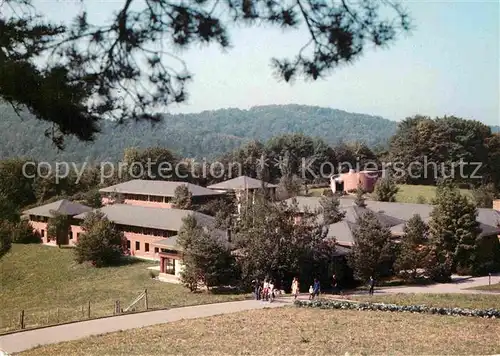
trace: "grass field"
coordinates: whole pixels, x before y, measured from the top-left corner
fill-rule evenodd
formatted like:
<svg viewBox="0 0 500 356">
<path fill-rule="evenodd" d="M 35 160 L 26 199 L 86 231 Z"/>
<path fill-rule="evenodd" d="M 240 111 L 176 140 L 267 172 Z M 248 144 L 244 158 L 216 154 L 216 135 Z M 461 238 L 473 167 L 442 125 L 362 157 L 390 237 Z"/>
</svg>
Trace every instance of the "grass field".
<svg viewBox="0 0 500 356">
<path fill-rule="evenodd" d="M 480 286 L 478 287 L 469 288 L 467 289 L 474 290 L 480 290 L 487 291 L 498 292 L 500 293 L 500 283 L 496 283 L 496 284 Z M 500 300 L 499 302 L 499 309 L 500 307 Z M 500 299 L 500 294 L 498 298 Z"/>
<path fill-rule="evenodd" d="M 0 331 L 19 327 L 19 312 L 25 310 L 25 322 L 27 327 L 31 327 L 86 318 L 89 300 L 91 307 L 91 317 L 105 316 L 113 314 L 115 300 L 120 300 L 122 308 L 126 308 L 144 289 L 148 288 L 148 303 L 150 308 L 175 307 L 216 302 L 245 299 L 245 295 L 216 295 L 205 293 L 191 293 L 182 286 L 157 281 L 150 278 L 147 268 L 154 263 L 141 261 L 125 266 L 100 269 L 77 264 L 73 259 L 73 251 L 69 249 L 62 249 L 40 245 L 18 245 L 14 244 L 11 251 L 0 259 L 0 268 L 2 279 L 2 288 L 0 292 Z M 140 303 L 137 310 L 144 309 L 144 304 Z"/>
<path fill-rule="evenodd" d="M 398 185 L 399 190 L 396 196 L 396 201 L 406 203 L 430 203 L 435 196 L 436 186 L 410 185 Z M 320 196 L 325 188 L 319 188 L 315 189 L 311 189 L 310 194 L 312 196 Z M 460 191 L 464 194 L 470 197 L 472 193 L 468 190 L 462 189 Z"/>
<path fill-rule="evenodd" d="M 425 305 L 435 307 L 455 307 L 481 309 L 495 308 L 500 310 L 500 295 L 476 294 L 392 294 L 390 295 L 381 295 L 353 297 L 350 299 L 361 301 L 368 301 L 376 303 L 384 303 L 404 305 Z"/>
<path fill-rule="evenodd" d="M 73 355 L 166 355 L 261 355 L 268 354 L 291 355 L 322 355 L 371 354 L 411 355 L 422 354 L 500 354 L 500 321 L 489 319 L 364 311 L 304 309 L 285 307 L 286 308 L 257 310 L 202 319 L 188 320 L 88 338 L 76 341 L 32 349 L 21 354 L 26 356 Z"/>
</svg>

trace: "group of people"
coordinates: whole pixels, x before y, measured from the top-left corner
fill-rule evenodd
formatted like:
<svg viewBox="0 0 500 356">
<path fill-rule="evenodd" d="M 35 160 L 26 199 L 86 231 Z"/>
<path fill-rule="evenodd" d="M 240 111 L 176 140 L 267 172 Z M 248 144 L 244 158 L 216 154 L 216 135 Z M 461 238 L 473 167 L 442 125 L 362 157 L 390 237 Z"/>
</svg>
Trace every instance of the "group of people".
<svg viewBox="0 0 500 356">
<path fill-rule="evenodd" d="M 274 281 L 269 279 L 265 279 L 262 283 L 258 280 L 254 280 L 252 281 L 254 285 L 254 292 L 256 300 L 260 300 L 272 302 L 275 298 L 278 293 L 279 295 L 279 290 L 276 289 Z"/>
<path fill-rule="evenodd" d="M 253 280 L 254 289 L 255 300 L 273 301 L 278 294 L 281 294 L 280 290 L 276 288 L 273 280 L 269 279 L 265 279 L 262 283 L 257 280 Z M 321 291 L 321 286 L 319 280 L 315 278 L 313 284 L 309 288 L 309 300 L 312 300 L 320 295 Z M 298 278 L 294 276 L 291 286 L 291 294 L 296 300 L 300 292 L 300 287 Z M 337 294 L 343 294 L 336 276 L 334 273 L 332 280 L 333 292 Z M 369 289 L 369 294 L 373 295 L 374 291 L 375 281 L 373 277 L 371 276 L 368 283 Z"/>
</svg>

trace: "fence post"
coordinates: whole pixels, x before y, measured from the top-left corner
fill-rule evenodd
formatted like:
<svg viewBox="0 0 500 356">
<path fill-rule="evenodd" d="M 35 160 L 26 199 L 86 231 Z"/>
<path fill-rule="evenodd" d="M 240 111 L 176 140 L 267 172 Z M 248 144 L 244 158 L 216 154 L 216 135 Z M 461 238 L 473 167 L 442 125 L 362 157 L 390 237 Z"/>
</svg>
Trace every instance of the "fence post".
<svg viewBox="0 0 500 356">
<path fill-rule="evenodd" d="M 90 319 L 91 309 L 91 303 L 89 299 L 88 306 L 88 314 L 87 312 L 88 319 Z"/>
<path fill-rule="evenodd" d="M 148 298 L 147 289 L 145 289 L 145 309 L 148 310 Z"/>
<path fill-rule="evenodd" d="M 20 328 L 23 329 L 25 328 L 24 319 L 24 310 L 21 310 L 20 315 Z"/>
</svg>

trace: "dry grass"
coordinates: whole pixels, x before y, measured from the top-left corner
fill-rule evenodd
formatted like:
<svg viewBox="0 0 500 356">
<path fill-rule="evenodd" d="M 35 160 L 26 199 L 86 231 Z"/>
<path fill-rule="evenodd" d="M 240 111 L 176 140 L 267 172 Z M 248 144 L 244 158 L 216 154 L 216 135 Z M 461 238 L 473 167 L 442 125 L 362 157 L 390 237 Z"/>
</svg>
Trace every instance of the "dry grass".
<svg viewBox="0 0 500 356">
<path fill-rule="evenodd" d="M 351 297 L 350 299 L 361 301 L 370 301 L 376 303 L 384 303 L 404 305 L 424 305 L 438 307 L 457 307 L 473 309 L 477 309 L 500 308 L 500 295 L 476 294 L 401 294 L 379 295 L 374 295 L 373 297 L 367 296 Z"/>
<path fill-rule="evenodd" d="M 25 322 L 27 327 L 32 327 L 86 318 L 89 300 L 91 304 L 91 317 L 105 316 L 113 314 L 115 300 L 120 300 L 122 308 L 126 308 L 144 289 L 148 288 L 148 300 L 150 308 L 176 307 L 245 299 L 245 295 L 216 295 L 204 293 L 192 294 L 182 286 L 156 281 L 150 278 L 147 268 L 154 263 L 141 261 L 125 266 L 105 268 L 95 268 L 76 264 L 73 259 L 73 251 L 69 249 L 62 249 L 40 245 L 13 245 L 12 250 L 0 259 L 0 268 L 2 287 L 0 293 L 0 331 L 19 328 L 19 312 L 25 309 Z M 137 310 L 144 309 L 144 303 L 139 303 Z"/>
<path fill-rule="evenodd" d="M 163 355 L 167 354 L 188 355 L 262 355 L 266 354 L 301 355 L 366 354 L 393 354 L 404 355 L 427 354 L 500 354 L 500 321 L 488 319 L 363 311 L 303 309 L 288 307 L 276 309 L 265 309 L 195 320 L 188 320 L 99 336 L 71 342 L 37 348 L 21 354 L 26 356 L 73 355 Z"/>
<path fill-rule="evenodd" d="M 473 290 L 479 290 L 496 292 L 500 292 L 500 283 L 496 283 L 496 284 L 487 285 L 475 287 L 468 288 L 468 289 Z M 499 297 L 500 299 L 500 294 Z M 499 303 L 500 305 L 500 302 Z"/>
</svg>

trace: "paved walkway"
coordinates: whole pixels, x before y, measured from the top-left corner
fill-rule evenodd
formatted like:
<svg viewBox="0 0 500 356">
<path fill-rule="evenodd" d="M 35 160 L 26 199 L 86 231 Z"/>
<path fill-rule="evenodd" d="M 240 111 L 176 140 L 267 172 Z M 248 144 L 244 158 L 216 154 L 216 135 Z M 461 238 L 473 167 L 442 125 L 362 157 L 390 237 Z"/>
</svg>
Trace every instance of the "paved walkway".
<svg viewBox="0 0 500 356">
<path fill-rule="evenodd" d="M 285 298 L 282 300 L 277 300 L 272 303 L 250 300 L 203 305 L 179 308 L 118 316 L 74 323 L 32 330 L 0 336 L 0 356 L 2 351 L 9 353 L 20 352 L 40 345 L 44 345 L 79 339 L 91 336 L 112 332 L 137 328 L 176 321 L 186 319 L 191 319 L 238 312 L 249 310 L 281 307 L 291 303 L 291 298 Z"/>
<path fill-rule="evenodd" d="M 413 293 L 424 293 L 435 294 L 448 293 L 471 294 L 498 294 L 500 299 L 500 294 L 494 292 L 474 290 L 468 290 L 468 288 L 483 286 L 489 284 L 489 277 L 474 277 L 452 276 L 453 280 L 451 283 L 435 284 L 424 286 L 410 286 L 374 289 L 377 294 Z M 491 275 L 491 284 L 500 283 L 500 275 Z"/>
</svg>

